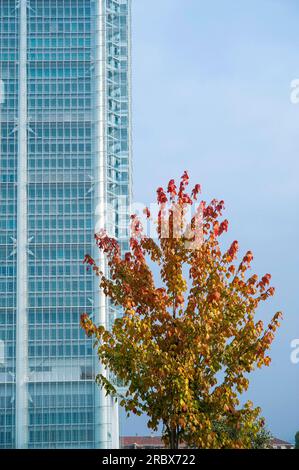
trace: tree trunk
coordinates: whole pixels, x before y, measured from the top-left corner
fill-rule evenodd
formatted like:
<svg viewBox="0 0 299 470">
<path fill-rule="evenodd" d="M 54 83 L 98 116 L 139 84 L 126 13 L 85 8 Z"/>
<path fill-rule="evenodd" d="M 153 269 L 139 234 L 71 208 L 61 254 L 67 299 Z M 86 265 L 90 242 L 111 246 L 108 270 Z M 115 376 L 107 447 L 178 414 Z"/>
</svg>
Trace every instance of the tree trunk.
<svg viewBox="0 0 299 470">
<path fill-rule="evenodd" d="M 169 448 L 172 449 L 178 449 L 179 447 L 179 442 L 177 428 L 172 428 L 169 432 Z"/>
</svg>

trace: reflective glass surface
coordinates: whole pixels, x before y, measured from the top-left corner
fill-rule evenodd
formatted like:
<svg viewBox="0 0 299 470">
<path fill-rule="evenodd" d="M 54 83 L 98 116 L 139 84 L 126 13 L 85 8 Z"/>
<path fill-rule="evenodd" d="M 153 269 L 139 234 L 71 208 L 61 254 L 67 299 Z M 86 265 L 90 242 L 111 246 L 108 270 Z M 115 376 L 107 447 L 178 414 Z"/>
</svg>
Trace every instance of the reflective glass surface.
<svg viewBox="0 0 299 470">
<path fill-rule="evenodd" d="M 27 12 L 27 99 L 28 109 L 27 152 L 28 176 L 27 199 L 28 221 L 28 344 L 29 366 L 28 399 L 28 446 L 32 448 L 95 447 L 95 410 L 94 357 L 91 340 L 86 339 L 79 325 L 82 312 L 93 313 L 94 296 L 92 276 L 81 263 L 85 254 L 92 252 L 94 227 L 93 174 L 95 154 L 93 123 L 94 113 L 93 81 L 94 77 L 94 35 L 95 0 L 29 0 Z M 0 77 L 5 83 L 5 102 L 1 105 L 0 208 L 0 448 L 15 447 L 14 411 L 15 403 L 15 347 L 16 237 L 17 213 L 16 206 L 18 145 L 16 119 L 18 115 L 18 30 L 19 26 L 18 1 L 0 0 Z M 127 247 L 128 208 L 130 201 L 130 40 L 130 21 L 129 1 L 103 0 L 105 16 L 105 95 L 101 97 L 105 106 L 106 147 L 105 164 L 105 194 L 107 203 L 113 208 L 108 215 L 108 229 L 120 239 L 123 247 Z M 112 320 L 115 313 L 110 306 L 107 316 Z"/>
</svg>

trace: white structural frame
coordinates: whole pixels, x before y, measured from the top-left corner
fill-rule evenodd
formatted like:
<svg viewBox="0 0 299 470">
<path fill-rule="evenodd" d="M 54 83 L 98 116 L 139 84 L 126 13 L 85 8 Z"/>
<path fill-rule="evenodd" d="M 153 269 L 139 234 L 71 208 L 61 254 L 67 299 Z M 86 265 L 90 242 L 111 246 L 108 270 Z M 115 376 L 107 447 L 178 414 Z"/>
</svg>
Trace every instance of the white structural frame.
<svg viewBox="0 0 299 470">
<path fill-rule="evenodd" d="M 16 315 L 16 373 L 15 377 L 16 387 L 16 423 L 15 427 L 16 431 L 16 448 L 28 448 L 28 331 L 27 308 L 28 304 L 27 269 L 27 241 L 28 237 L 27 230 L 27 0 L 19 0 L 19 82 L 18 125 L 18 153 L 17 176 L 17 292 Z"/>
<path fill-rule="evenodd" d="M 95 13 L 94 22 L 95 26 L 94 35 L 94 111 L 94 136 L 95 140 L 94 165 L 94 228 L 96 232 L 102 229 L 106 228 L 106 200 L 105 196 L 106 190 L 106 100 L 105 96 L 106 90 L 106 39 L 105 2 L 102 0 L 95 0 Z M 109 400 L 103 388 L 98 388 L 95 393 L 95 447 L 105 449 L 109 448 L 111 444 L 111 437 L 109 434 Z M 96 324 L 107 327 L 107 319 L 106 314 L 107 310 L 106 299 L 104 292 L 99 286 L 99 279 L 94 275 L 94 291 L 95 297 L 94 301 L 95 317 Z M 102 272 L 106 273 L 106 262 L 103 253 L 95 247 L 94 250 L 94 258 Z M 96 359 L 96 373 L 107 377 L 107 369 Z"/>
<path fill-rule="evenodd" d="M 132 5 L 131 0 L 129 0 L 128 3 L 128 88 L 129 110 L 129 123 L 128 121 L 129 129 L 129 142 L 128 146 L 129 150 L 129 197 L 128 205 L 131 212 L 132 202 L 132 190 L 133 180 L 132 182 L 133 174 L 132 162 L 133 160 L 133 153 L 132 130 L 132 96 Z"/>
</svg>

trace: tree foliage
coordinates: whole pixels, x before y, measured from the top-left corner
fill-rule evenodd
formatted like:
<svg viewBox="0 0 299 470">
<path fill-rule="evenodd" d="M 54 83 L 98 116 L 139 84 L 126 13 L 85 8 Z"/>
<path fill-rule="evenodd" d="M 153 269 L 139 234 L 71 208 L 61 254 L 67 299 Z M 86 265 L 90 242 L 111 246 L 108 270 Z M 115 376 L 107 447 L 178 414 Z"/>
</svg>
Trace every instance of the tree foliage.
<svg viewBox="0 0 299 470">
<path fill-rule="evenodd" d="M 266 449 L 271 447 L 271 442 L 273 437 L 269 430 L 262 426 L 257 432 L 249 429 L 246 439 L 249 445 L 247 446 L 253 449 Z M 219 436 L 224 434 L 228 435 L 232 441 L 237 441 L 239 438 L 239 430 L 234 427 L 230 428 L 225 424 L 225 420 L 221 419 L 214 423 L 213 431 L 219 434 Z"/>
<path fill-rule="evenodd" d="M 133 232 L 130 241 L 131 250 L 122 256 L 117 241 L 102 231 L 94 236 L 98 247 L 105 255 L 109 268 L 109 277 L 102 273 L 91 256 L 86 255 L 85 261 L 98 277 L 101 288 L 115 305 L 122 307 L 125 315 L 115 320 L 111 331 L 94 324 L 87 314 L 82 314 L 81 323 L 88 336 L 94 336 L 99 358 L 111 373 L 126 385 L 127 391 L 120 396 L 120 404 L 129 413 L 148 414 L 148 427 L 156 431 L 159 424 L 163 423 L 163 439 L 170 448 L 177 448 L 180 441 L 201 448 L 252 448 L 252 441 L 264 425 L 260 410 L 249 401 L 241 405 L 240 395 L 247 390 L 249 383 L 248 374 L 254 370 L 270 364 L 270 358 L 267 354 L 282 315 L 278 311 L 267 326 L 254 318 L 259 304 L 274 294 L 274 288 L 270 286 L 270 273 L 259 278 L 254 274 L 248 275 L 254 254 L 250 251 L 237 263 L 238 242 L 234 241 L 228 249 L 222 249 L 218 238 L 228 230 L 228 220 L 222 220 L 224 201 L 197 202 L 200 186 L 196 185 L 191 192 L 187 192 L 189 177 L 185 171 L 178 188 L 174 180 L 170 181 L 166 190 L 159 188 L 157 192 L 158 216 L 156 223 L 157 240 L 145 235 L 139 219 L 132 215 Z M 117 396 L 117 389 L 106 377 L 98 375 L 97 379 L 110 395 Z M 191 248 L 187 242 L 196 236 L 196 229 L 202 232 L 201 244 Z M 151 266 L 153 262 L 158 268 L 160 285 L 156 285 Z M 191 207 L 197 206 L 189 223 L 186 216 Z M 146 217 L 151 220 L 150 210 L 145 209 Z M 165 221 L 170 234 L 165 237 Z M 197 222 L 199 214 L 201 218 L 200 228 Z"/>
<path fill-rule="evenodd" d="M 299 449 L 299 430 L 295 435 L 295 449 Z"/>
</svg>

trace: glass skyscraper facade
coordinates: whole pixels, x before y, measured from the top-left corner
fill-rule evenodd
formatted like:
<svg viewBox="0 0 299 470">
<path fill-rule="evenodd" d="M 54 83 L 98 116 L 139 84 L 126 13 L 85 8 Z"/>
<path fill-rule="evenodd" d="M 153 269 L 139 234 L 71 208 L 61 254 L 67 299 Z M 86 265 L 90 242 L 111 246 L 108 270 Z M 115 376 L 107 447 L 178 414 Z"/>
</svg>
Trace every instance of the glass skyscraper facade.
<svg viewBox="0 0 299 470">
<path fill-rule="evenodd" d="M 83 448 L 118 447 L 118 407 L 104 395 L 93 381 L 99 366 L 90 341 L 79 327 L 80 315 L 86 311 L 99 322 L 109 326 L 117 313 L 99 290 L 92 273 L 87 271 L 82 263 L 85 253 L 94 254 L 94 231 L 103 226 L 119 239 L 123 247 L 127 246 L 131 189 L 130 88 L 130 0 L 0 0 L 0 138 L 0 448 Z"/>
</svg>

